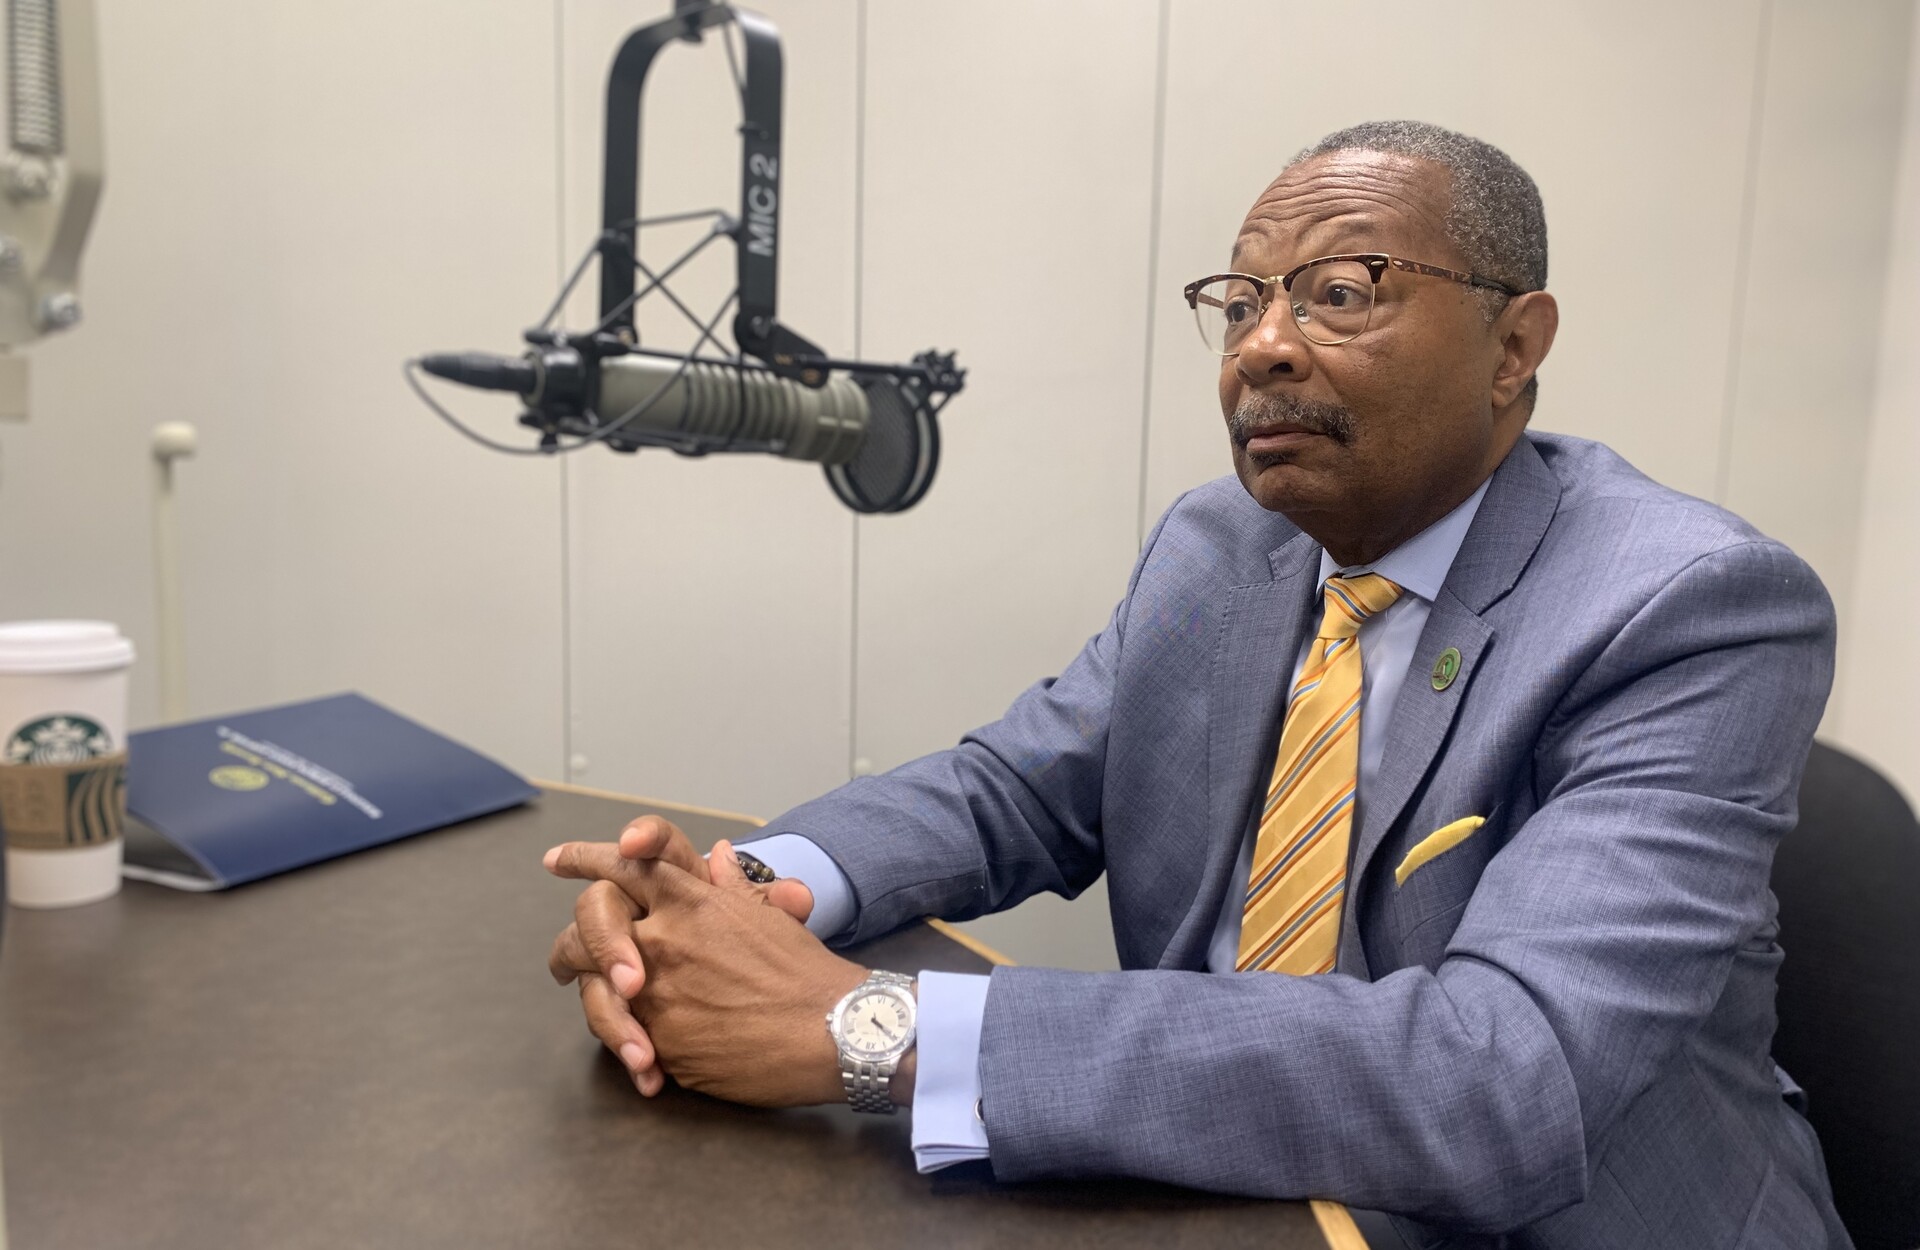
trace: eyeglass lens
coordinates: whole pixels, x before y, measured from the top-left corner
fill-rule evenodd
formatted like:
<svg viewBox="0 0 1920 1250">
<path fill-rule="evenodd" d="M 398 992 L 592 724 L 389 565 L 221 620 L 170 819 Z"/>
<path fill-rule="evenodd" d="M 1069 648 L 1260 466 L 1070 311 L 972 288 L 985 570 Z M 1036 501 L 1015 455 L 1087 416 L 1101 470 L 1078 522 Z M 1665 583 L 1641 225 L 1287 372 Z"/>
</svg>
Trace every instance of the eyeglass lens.
<svg viewBox="0 0 1920 1250">
<path fill-rule="evenodd" d="M 1271 289 L 1275 300 L 1285 300 L 1301 333 L 1309 340 L 1326 345 L 1345 342 L 1367 329 L 1373 304 L 1374 286 L 1368 266 L 1356 261 L 1335 261 L 1308 267 L 1295 276 L 1290 290 Z M 1202 338 L 1210 350 L 1221 355 L 1235 354 L 1258 326 L 1262 312 L 1257 286 L 1245 279 L 1231 278 L 1207 284 L 1198 291 L 1193 305 Z"/>
</svg>

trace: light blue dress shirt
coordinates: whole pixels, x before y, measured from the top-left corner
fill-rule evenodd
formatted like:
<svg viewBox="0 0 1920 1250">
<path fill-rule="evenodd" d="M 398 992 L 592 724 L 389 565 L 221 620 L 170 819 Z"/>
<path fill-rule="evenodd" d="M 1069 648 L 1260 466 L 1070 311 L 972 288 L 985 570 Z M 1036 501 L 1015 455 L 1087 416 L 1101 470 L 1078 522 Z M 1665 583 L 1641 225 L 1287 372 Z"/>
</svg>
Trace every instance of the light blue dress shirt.
<svg viewBox="0 0 1920 1250">
<path fill-rule="evenodd" d="M 1375 572 L 1403 587 L 1397 601 L 1362 624 L 1359 636 L 1363 666 L 1360 741 L 1354 822 L 1357 827 L 1371 777 L 1378 774 L 1393 706 L 1428 616 L 1488 487 L 1485 481 L 1469 498 L 1428 528 L 1372 564 L 1342 569 L 1322 550 L 1316 596 L 1323 596 L 1328 577 Z M 987 1130 L 974 1111 L 982 1090 L 978 1056 L 990 977 L 921 971 L 918 988 L 918 1033 L 912 1140 L 918 1170 L 926 1173 L 954 1163 L 989 1157 Z M 778 834 L 752 844 L 752 853 L 780 875 L 798 878 L 810 887 L 816 904 L 806 926 L 824 940 L 849 930 L 856 917 L 856 901 L 850 884 L 833 860 L 805 836 Z M 1237 960 L 1244 894 L 1258 829 L 1248 830 L 1208 948 L 1208 971 L 1232 973 Z M 1313 640 L 1302 639 L 1289 685 L 1299 677 Z"/>
</svg>

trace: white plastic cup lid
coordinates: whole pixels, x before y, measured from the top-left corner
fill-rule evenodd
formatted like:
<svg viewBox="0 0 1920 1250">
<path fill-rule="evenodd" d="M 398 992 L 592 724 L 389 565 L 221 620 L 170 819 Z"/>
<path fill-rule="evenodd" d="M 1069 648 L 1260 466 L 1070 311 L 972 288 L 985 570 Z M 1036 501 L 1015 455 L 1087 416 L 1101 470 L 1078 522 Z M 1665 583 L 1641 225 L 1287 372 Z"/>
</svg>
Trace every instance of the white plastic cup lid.
<svg viewBox="0 0 1920 1250">
<path fill-rule="evenodd" d="M 114 624 L 99 621 L 57 620 L 0 623 L 0 673 L 57 673 L 94 671 L 127 666 L 133 662 L 135 652 L 130 641 L 121 635 Z"/>
</svg>

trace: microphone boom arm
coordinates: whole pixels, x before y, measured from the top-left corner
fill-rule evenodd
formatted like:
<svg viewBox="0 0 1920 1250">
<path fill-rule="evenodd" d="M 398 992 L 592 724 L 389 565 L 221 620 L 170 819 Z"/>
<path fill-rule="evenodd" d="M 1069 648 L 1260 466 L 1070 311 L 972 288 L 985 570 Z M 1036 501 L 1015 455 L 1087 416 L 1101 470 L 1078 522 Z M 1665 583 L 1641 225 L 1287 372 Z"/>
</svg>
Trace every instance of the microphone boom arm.
<svg viewBox="0 0 1920 1250">
<path fill-rule="evenodd" d="M 829 367 L 820 348 L 777 320 L 777 279 L 781 169 L 783 60 L 776 27 L 761 15 L 708 0 L 678 0 L 674 14 L 631 31 L 614 58 L 607 85 L 603 169 L 601 324 L 632 333 L 639 188 L 640 110 L 646 78 L 659 51 L 674 40 L 698 42 L 706 30 L 732 23 L 741 31 L 745 63 L 741 83 L 742 127 L 740 212 L 735 224 L 738 306 L 732 327 L 739 350 L 764 362 L 771 371 L 810 386 L 824 385 Z"/>
</svg>

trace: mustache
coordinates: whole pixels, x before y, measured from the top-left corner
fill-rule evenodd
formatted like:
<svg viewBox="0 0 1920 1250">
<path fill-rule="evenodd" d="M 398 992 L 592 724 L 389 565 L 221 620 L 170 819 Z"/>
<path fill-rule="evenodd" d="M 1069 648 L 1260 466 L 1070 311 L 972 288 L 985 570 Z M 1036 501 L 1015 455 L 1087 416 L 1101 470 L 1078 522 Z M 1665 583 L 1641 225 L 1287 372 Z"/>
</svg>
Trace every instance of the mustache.
<svg viewBox="0 0 1920 1250">
<path fill-rule="evenodd" d="M 1342 406 L 1313 401 L 1290 395 L 1250 391 L 1245 394 L 1228 420 L 1231 437 L 1240 445 L 1277 425 L 1285 424 L 1330 437 L 1343 444 L 1352 442 L 1357 425 L 1350 410 Z"/>
</svg>

